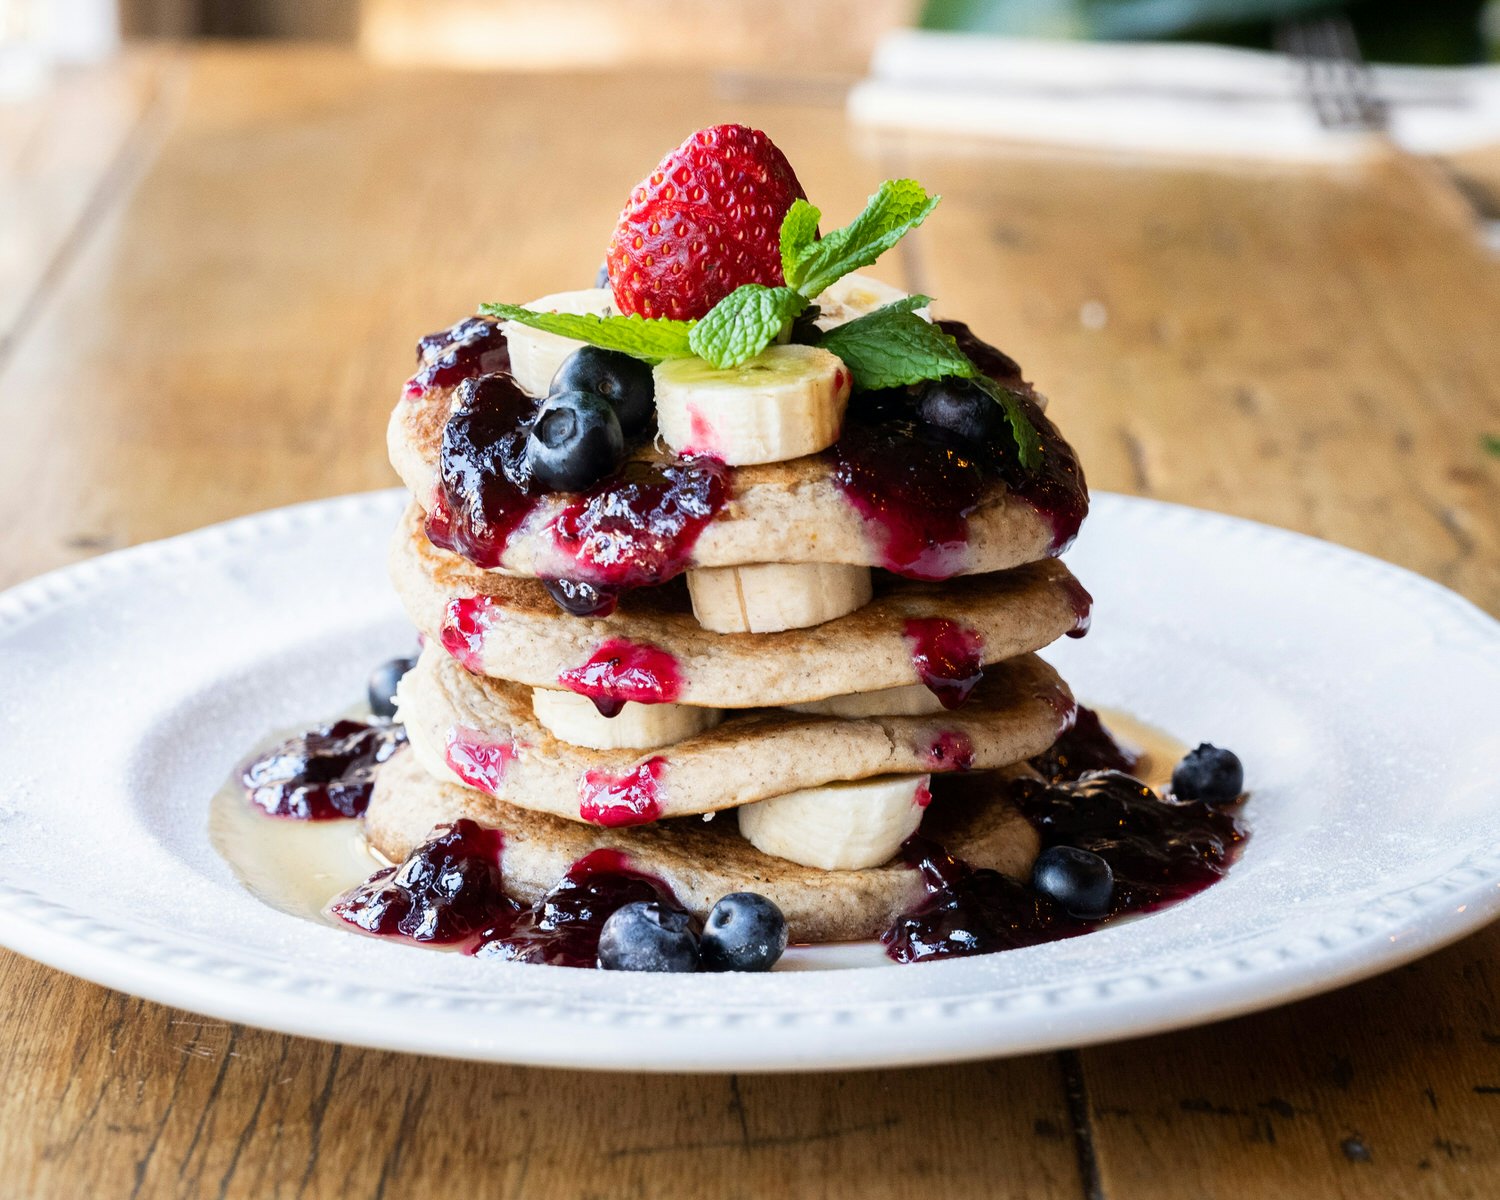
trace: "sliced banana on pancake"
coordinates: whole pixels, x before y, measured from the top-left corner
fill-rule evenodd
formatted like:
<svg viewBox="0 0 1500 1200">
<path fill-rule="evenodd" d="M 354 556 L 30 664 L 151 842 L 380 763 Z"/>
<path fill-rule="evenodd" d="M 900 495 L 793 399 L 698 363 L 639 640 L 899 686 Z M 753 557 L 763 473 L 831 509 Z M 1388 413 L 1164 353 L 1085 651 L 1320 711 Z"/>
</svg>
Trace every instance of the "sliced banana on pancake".
<svg viewBox="0 0 1500 1200">
<path fill-rule="evenodd" d="M 626 702 L 616 716 L 606 718 L 588 697 L 561 690 L 536 688 L 531 692 L 534 717 L 555 737 L 572 745 L 601 750 L 626 749 L 650 749 L 672 744 L 714 727 L 723 717 L 722 710 L 671 703 L 649 704 Z"/>
<path fill-rule="evenodd" d="M 905 297 L 909 294 L 898 288 L 865 275 L 851 274 L 839 279 L 815 299 L 820 311 L 814 323 L 821 329 L 826 330 L 846 323 Z M 931 320 L 930 309 L 924 308 L 915 311 L 924 319 Z"/>
<path fill-rule="evenodd" d="M 512 322 L 505 322 L 503 328 L 509 350 L 512 374 L 519 386 L 532 396 L 542 397 L 548 394 L 552 380 L 564 360 L 586 343 Z M 591 288 L 550 294 L 532 301 L 524 306 L 535 311 L 606 316 L 615 312 L 613 297 L 609 288 Z"/>
<path fill-rule="evenodd" d="M 878 866 L 891 860 L 904 841 L 916 832 L 930 798 L 930 775 L 890 776 L 854 782 L 832 784 L 784 794 L 738 808 L 737 812 L 741 834 L 762 853 L 825 870 L 855 870 Z"/>
<path fill-rule="evenodd" d="M 870 568 L 840 564 L 770 564 L 687 571 L 687 582 L 695 617 L 702 628 L 719 633 L 768 633 L 816 626 L 854 612 L 869 602 L 874 594 Z"/>
<path fill-rule="evenodd" d="M 841 360 L 830 352 L 811 345 L 773 345 L 739 366 L 720 370 L 698 357 L 671 360 L 653 368 L 658 419 L 662 439 L 677 453 L 709 455 L 731 465 L 765 464 L 798 458 L 828 448 L 838 438 L 850 392 L 851 375 Z"/>
<path fill-rule="evenodd" d="M 923 684 L 914 684 L 860 693 L 847 694 L 810 702 L 789 704 L 784 707 L 796 712 L 845 718 L 859 718 L 881 716 L 911 716 L 937 714 L 945 711 L 941 701 L 935 693 Z"/>
</svg>

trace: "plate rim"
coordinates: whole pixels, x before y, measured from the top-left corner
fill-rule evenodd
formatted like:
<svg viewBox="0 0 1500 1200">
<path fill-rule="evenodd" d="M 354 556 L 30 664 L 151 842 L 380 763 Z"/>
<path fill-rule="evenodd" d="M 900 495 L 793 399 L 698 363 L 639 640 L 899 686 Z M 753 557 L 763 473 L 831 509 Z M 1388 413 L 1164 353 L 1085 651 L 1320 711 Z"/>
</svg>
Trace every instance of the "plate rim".
<svg viewBox="0 0 1500 1200">
<path fill-rule="evenodd" d="M 431 1008 L 431 997 L 417 989 L 393 989 L 376 1004 L 368 987 L 331 984 L 315 975 L 212 954 L 98 918 L 17 884 L 0 883 L 0 944 L 50 967 L 155 1001 L 300 1036 L 430 1055 L 559 1067 L 667 1071 L 759 1071 L 872 1068 L 1022 1054 L 1156 1033 L 1224 1019 L 1341 987 L 1403 964 L 1458 940 L 1500 916 L 1500 852 L 1478 848 L 1430 878 L 1378 896 L 1358 911 L 1365 925 L 1331 945 L 1324 933 L 1311 953 L 1291 953 L 1284 944 L 1272 958 L 1220 973 L 1180 970 L 1170 989 L 1183 1002 L 1167 1008 L 1155 1003 L 1162 973 L 1121 973 L 1074 988 L 1085 996 L 1035 998 L 1035 987 L 1015 994 L 868 1000 L 852 1005 L 785 1006 L 756 1012 L 687 1010 L 659 1013 L 586 999 L 568 1003 L 497 994 L 489 1005 L 458 1006 L 461 1017 L 500 1008 L 515 1018 L 478 1029 L 473 1021 L 393 1022 L 389 1016 L 409 1005 Z M 404 496 L 400 489 L 380 489 L 268 510 L 57 568 L 0 593 L 0 639 L 97 581 L 319 524 L 389 516 Z M 1320 557 L 1441 606 L 1453 635 L 1500 662 L 1500 624 L 1476 605 L 1428 578 L 1348 547 L 1247 519 L 1152 499 L 1096 491 L 1091 500 L 1125 519 L 1189 521 Z M 618 1034 L 621 1027 L 671 1031 L 673 1038 L 653 1040 L 650 1050 Z M 775 1029 L 775 1045 L 723 1035 L 734 1027 Z M 871 1024 L 902 1024 L 896 1043 L 870 1040 Z M 1449 910 L 1444 922 L 1424 924 L 1418 919 L 1441 905 Z M 921 965 L 924 973 L 963 967 L 961 961 Z M 513 971 L 546 969 L 505 963 Z M 1396 924 L 1407 932 L 1387 941 Z"/>
</svg>

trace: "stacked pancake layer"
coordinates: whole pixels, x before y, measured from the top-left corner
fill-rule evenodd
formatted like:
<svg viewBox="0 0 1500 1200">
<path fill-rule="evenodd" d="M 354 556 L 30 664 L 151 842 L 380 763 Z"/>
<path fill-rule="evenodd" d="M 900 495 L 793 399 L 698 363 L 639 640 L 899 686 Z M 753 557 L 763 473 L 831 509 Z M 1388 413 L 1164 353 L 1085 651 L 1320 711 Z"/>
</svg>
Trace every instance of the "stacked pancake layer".
<svg viewBox="0 0 1500 1200">
<path fill-rule="evenodd" d="M 426 647 L 397 697 L 411 745 L 382 770 L 365 822 L 373 844 L 397 860 L 439 824 L 468 816 L 505 833 L 505 874 L 524 900 L 547 889 L 578 857 L 604 846 L 627 852 L 636 868 L 661 877 L 700 916 L 726 891 L 759 890 L 783 907 L 794 939 L 869 937 L 921 892 L 898 852 L 907 837 L 941 829 L 945 846 L 974 865 L 1024 874 L 1037 844 L 1027 823 L 1001 805 L 929 806 L 934 772 L 1019 770 L 1070 725 L 1075 706 L 1065 683 L 1033 652 L 1087 627 L 1089 596 L 1053 554 L 1072 536 L 1053 511 L 996 471 L 960 507 L 934 510 L 929 527 L 908 496 L 885 498 L 860 482 L 857 437 L 882 439 L 881 454 L 899 456 L 903 443 L 883 425 L 859 425 L 862 397 L 815 437 L 815 452 L 775 461 L 721 465 L 708 430 L 696 417 L 668 427 L 661 367 L 657 374 L 663 438 L 636 451 L 618 481 L 585 495 L 462 496 L 443 460 L 444 428 L 460 407 L 453 374 L 409 388 L 390 421 L 391 457 L 414 499 L 391 545 L 391 576 Z M 553 336 L 509 326 L 486 334 L 494 348 L 472 365 L 535 397 L 545 387 L 538 369 L 577 347 Z M 555 599 L 560 579 L 605 593 L 594 615 L 571 615 Z M 1067 448 L 1034 404 L 1034 418 L 1075 480 L 1081 518 L 1082 482 Z M 990 349 L 989 368 L 1031 397 L 1009 360 Z M 932 460 L 932 447 L 913 442 L 913 471 Z M 453 360 L 452 345 L 430 348 L 426 363 Z M 650 514 L 632 528 L 632 503 Z"/>
</svg>

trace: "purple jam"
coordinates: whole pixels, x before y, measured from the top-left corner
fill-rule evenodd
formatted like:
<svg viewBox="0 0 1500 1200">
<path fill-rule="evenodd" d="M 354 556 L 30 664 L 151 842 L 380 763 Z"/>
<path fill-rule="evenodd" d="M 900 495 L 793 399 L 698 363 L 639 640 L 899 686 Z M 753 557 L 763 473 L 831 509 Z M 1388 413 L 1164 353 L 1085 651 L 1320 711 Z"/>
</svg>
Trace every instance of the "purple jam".
<svg viewBox="0 0 1500 1200">
<path fill-rule="evenodd" d="M 1029 820 L 1040 836 L 1043 849 L 1057 845 L 1073 846 L 1102 856 L 1114 871 L 1115 889 L 1106 920 L 1125 914 L 1151 911 L 1195 894 L 1224 876 L 1248 833 L 1227 808 L 1163 799 L 1142 782 L 1118 771 L 1104 771 L 1056 784 L 1030 778 L 1000 780 L 987 776 L 945 777 L 944 798 L 959 803 L 993 799 L 997 791 Z M 1101 922 L 1076 919 L 1027 885 L 989 869 L 975 869 L 948 854 L 938 843 L 918 835 L 902 848 L 907 861 L 921 872 L 927 896 L 899 917 L 882 936 L 888 955 L 900 963 L 1018 948 L 1086 933 Z"/>
<path fill-rule="evenodd" d="M 906 621 L 903 632 L 911 647 L 912 661 L 920 682 L 935 695 L 944 708 L 951 710 L 962 706 L 983 677 L 983 642 L 977 632 L 957 622 L 943 618 L 911 618 Z"/>
<path fill-rule="evenodd" d="M 677 907 L 670 889 L 660 880 L 630 869 L 626 855 L 611 849 L 599 849 L 574 863 L 562 880 L 532 906 L 503 912 L 480 936 L 475 951 L 477 955 L 531 963 L 588 968 L 596 965 L 600 934 L 607 918 L 624 905 L 637 901 L 658 902 Z"/>
<path fill-rule="evenodd" d="M 1085 772 L 1105 770 L 1131 774 L 1141 763 L 1141 755 L 1120 743 L 1103 724 L 1097 712 L 1080 704 L 1077 708 L 1074 724 L 1061 735 L 1047 752 L 1030 760 L 1030 765 L 1047 780 L 1052 783 L 1075 781 Z"/>
<path fill-rule="evenodd" d="M 1161 798 L 1145 783 L 1119 771 L 1100 771 L 1073 782 L 1050 785 L 1037 780 L 1016 780 L 1009 789 L 1009 798 L 1038 831 L 1044 847 L 1067 845 L 1097 853 L 1109 863 L 1115 874 L 1115 890 L 1110 915 L 1149 911 L 1191 896 L 1223 877 L 1247 833 L 1230 810 L 1196 801 L 1174 801 Z"/>
<path fill-rule="evenodd" d="M 699 534 L 730 499 L 733 470 L 713 458 L 699 457 L 666 462 L 626 461 L 616 473 L 567 501 L 549 531 L 556 546 L 571 562 L 562 577 L 545 581 L 558 606 L 576 615 L 607 616 L 624 590 L 663 583 L 685 570 Z M 539 506 L 545 494 L 533 481 L 525 450 L 541 402 L 527 395 L 509 374 L 507 362 L 480 376 L 476 364 L 492 365 L 492 358 L 459 355 L 443 383 L 462 384 L 443 430 L 437 488 L 427 519 L 428 540 L 488 570 L 501 565 L 512 537 Z M 442 351 L 436 360 L 445 362 L 469 342 Z M 654 426 L 641 432 L 642 444 L 655 435 Z"/>
<path fill-rule="evenodd" d="M 458 394 L 456 407 L 445 424 L 440 454 L 438 491 L 427 524 L 428 539 L 439 547 L 456 552 L 484 569 L 499 567 L 510 537 L 537 505 L 539 497 L 532 494 L 530 471 L 524 448 L 539 405 L 504 372 L 476 379 Z"/>
<path fill-rule="evenodd" d="M 875 529 L 884 568 L 911 578 L 941 581 L 967 567 L 970 515 L 997 481 L 1033 506 L 1051 526 L 1051 551 L 1058 554 L 1072 542 L 1087 510 L 1087 491 L 1082 471 L 1072 450 L 1035 403 L 1013 360 L 974 336 L 963 322 L 937 322 L 987 375 L 1012 392 L 1041 436 L 1042 462 L 1031 472 L 1022 467 L 1007 426 L 983 446 L 961 445 L 931 429 L 918 416 L 916 396 L 902 388 L 863 393 L 851 404 L 841 436 L 829 452 L 835 479 L 852 506 Z"/>
<path fill-rule="evenodd" d="M 590 769 L 585 772 L 579 784 L 580 816 L 584 821 L 607 827 L 616 827 L 649 823 L 661 816 L 661 778 L 668 764 L 666 757 L 655 756 L 622 773 L 613 773 L 600 769 Z"/>
<path fill-rule="evenodd" d="M 450 328 L 426 335 L 419 340 L 417 346 L 418 370 L 408 383 L 404 394 L 407 399 L 418 399 L 430 389 L 456 386 L 465 379 L 483 374 L 510 371 L 508 347 L 498 322 L 482 317 L 476 316 L 464 319 Z"/>
<path fill-rule="evenodd" d="M 499 914 L 519 907 L 504 894 L 500 862 L 503 839 L 498 831 L 482 827 L 472 820 L 462 819 L 449 826 L 440 826 L 436 837 L 414 849 L 401 865 L 380 870 L 365 883 L 336 898 L 329 911 L 368 934 L 402 937 L 418 942 L 448 944 L 474 939 Z"/>
<path fill-rule="evenodd" d="M 617 716 L 626 702 L 646 704 L 670 703 L 677 699 L 682 690 L 682 677 L 677 659 L 669 652 L 651 644 L 633 642 L 623 638 L 611 638 L 602 643 L 584 664 L 561 672 L 557 680 L 568 690 L 591 699 L 598 711 L 607 718 Z"/>
<path fill-rule="evenodd" d="M 375 769 L 406 742 L 404 727 L 345 719 L 311 730 L 284 742 L 245 765 L 241 770 L 241 781 L 251 802 L 272 816 L 304 820 L 324 820 L 362 816 L 371 798 Z"/>
<path fill-rule="evenodd" d="M 1085 933 L 1091 926 L 1072 918 L 1028 886 L 990 869 L 975 869 L 948 854 L 939 844 L 918 836 L 908 840 L 901 849 L 906 862 L 921 873 L 928 896 L 915 907 L 901 914 L 881 938 L 889 957 L 902 963 L 1009 950 Z"/>
<path fill-rule="evenodd" d="M 728 501 L 732 490 L 733 469 L 713 458 L 701 457 L 663 463 L 628 461 L 616 476 L 574 500 L 557 518 L 553 526 L 556 543 L 578 564 L 574 575 L 618 595 L 623 590 L 663 583 L 686 570 L 697 538 Z"/>
<path fill-rule="evenodd" d="M 969 735 L 959 730 L 943 730 L 933 737 L 925 748 L 926 765 L 929 770 L 941 772 L 967 771 L 972 768 L 975 756 L 974 746 Z"/>
</svg>

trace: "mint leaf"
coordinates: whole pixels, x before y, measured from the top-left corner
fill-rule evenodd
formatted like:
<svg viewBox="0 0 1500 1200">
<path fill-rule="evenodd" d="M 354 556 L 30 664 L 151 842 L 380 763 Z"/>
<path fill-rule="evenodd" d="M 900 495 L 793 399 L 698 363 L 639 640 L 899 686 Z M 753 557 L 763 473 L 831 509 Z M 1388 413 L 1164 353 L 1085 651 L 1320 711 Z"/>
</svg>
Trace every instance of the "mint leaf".
<svg viewBox="0 0 1500 1200">
<path fill-rule="evenodd" d="M 480 312 L 494 318 L 512 321 L 607 349 L 621 352 L 652 364 L 693 355 L 690 338 L 695 322 L 660 318 L 648 319 L 635 315 L 626 316 L 540 312 L 509 304 L 489 303 L 480 306 Z"/>
<path fill-rule="evenodd" d="M 976 367 L 976 373 L 972 377 L 975 383 L 991 395 L 1001 406 L 1011 430 L 1017 448 L 1019 461 L 1025 470 L 1033 470 L 1040 465 L 1042 454 L 1042 444 L 1040 435 L 1031 421 L 1018 395 L 989 377 L 978 372 Z"/>
<path fill-rule="evenodd" d="M 798 211 L 790 240 L 783 222 L 782 244 L 785 283 L 811 298 L 818 295 L 838 279 L 871 263 L 929 215 L 941 197 L 929 195 L 914 179 L 887 180 L 868 201 L 865 210 L 848 225 L 796 250 L 795 246 L 805 234 L 806 215 Z M 793 247 L 792 262 L 786 262 L 789 243 Z M 796 211 L 796 204 L 787 214 L 790 219 Z"/>
<path fill-rule="evenodd" d="M 746 284 L 737 288 L 722 300 L 691 329 L 689 341 L 692 351 L 720 370 L 737 366 L 758 354 L 777 338 L 788 321 L 796 317 L 810 302 L 791 288 Z"/>
<path fill-rule="evenodd" d="M 1028 471 L 1041 464 L 1042 441 L 1019 395 L 983 374 L 947 332 L 915 315 L 914 310 L 932 303 L 930 297 L 916 295 L 902 298 L 855 320 L 827 331 L 818 344 L 841 358 L 850 370 L 857 391 L 896 387 L 947 377 L 970 378 L 1000 405 L 1015 442 L 1020 463 Z"/>
<path fill-rule="evenodd" d="M 971 377 L 977 370 L 950 335 L 914 314 L 912 310 L 931 303 L 930 297 L 911 295 L 824 333 L 818 344 L 841 358 L 851 371 L 857 389 L 864 390 L 897 387 L 945 376 Z"/>
<path fill-rule="evenodd" d="M 1500 458 L 1500 435 L 1496 435 L 1490 434 L 1481 436 L 1481 445 L 1486 452 Z"/>
<path fill-rule="evenodd" d="M 789 284 L 798 262 L 815 241 L 821 214 L 820 210 L 805 200 L 799 198 L 793 202 L 783 220 L 780 232 L 780 249 L 784 276 Z"/>
</svg>

